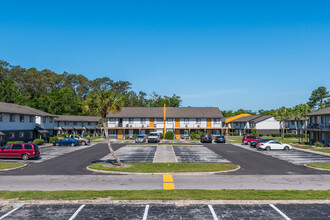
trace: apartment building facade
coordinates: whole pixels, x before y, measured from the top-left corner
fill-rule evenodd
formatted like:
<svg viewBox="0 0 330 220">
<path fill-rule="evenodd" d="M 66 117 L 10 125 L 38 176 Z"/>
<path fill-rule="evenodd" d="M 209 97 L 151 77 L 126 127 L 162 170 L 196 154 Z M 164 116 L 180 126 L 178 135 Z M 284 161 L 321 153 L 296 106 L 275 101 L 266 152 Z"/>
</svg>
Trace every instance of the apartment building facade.
<svg viewBox="0 0 330 220">
<path fill-rule="evenodd" d="M 96 116 L 82 116 L 62 115 L 58 115 L 55 119 L 55 125 L 54 130 L 56 134 L 56 135 L 63 134 L 82 134 L 86 133 L 93 136 L 101 134 L 101 127 L 99 126 L 99 122 L 101 118 Z"/>
<path fill-rule="evenodd" d="M 219 108 L 215 107 L 168 107 L 164 109 L 163 107 L 125 107 L 118 114 L 108 113 L 108 119 L 109 135 L 113 138 L 123 139 L 126 136 L 132 136 L 135 134 L 147 134 L 151 132 L 155 132 L 164 133 L 164 129 L 165 127 L 165 132 L 170 131 L 174 132 L 176 138 L 189 138 L 190 132 L 201 131 L 211 134 L 219 134 L 222 129 L 221 119 L 223 118 L 222 114 Z"/>
<path fill-rule="evenodd" d="M 0 102 L 0 145 L 4 144 L 8 141 L 25 141 L 23 142 L 31 141 L 37 138 L 41 138 L 47 141 L 48 137 L 53 135 L 54 119 L 56 116 L 47 113 L 30 107 L 9 103 Z"/>
<path fill-rule="evenodd" d="M 328 146 L 330 145 L 330 107 L 329 107 L 314 112 L 307 115 L 309 117 L 308 121 L 308 125 L 307 129 L 310 135 L 310 144 L 315 144 L 313 143 L 319 142 L 323 143 Z"/>
</svg>

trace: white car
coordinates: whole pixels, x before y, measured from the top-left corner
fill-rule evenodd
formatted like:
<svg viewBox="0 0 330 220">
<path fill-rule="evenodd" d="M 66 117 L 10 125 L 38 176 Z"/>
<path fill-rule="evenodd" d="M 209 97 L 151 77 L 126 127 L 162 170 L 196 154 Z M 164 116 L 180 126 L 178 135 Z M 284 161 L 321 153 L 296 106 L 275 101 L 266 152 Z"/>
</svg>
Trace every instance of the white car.
<svg viewBox="0 0 330 220">
<path fill-rule="evenodd" d="M 266 151 L 273 150 L 291 150 L 292 148 L 292 146 L 288 144 L 284 144 L 278 141 L 274 140 L 269 140 L 271 141 L 264 142 L 259 144 L 258 148 L 261 149 L 268 150 Z"/>
<path fill-rule="evenodd" d="M 159 143 L 160 141 L 160 134 L 156 132 L 151 132 L 150 134 L 149 132 L 147 139 L 148 137 L 148 143 L 153 142 Z"/>
</svg>

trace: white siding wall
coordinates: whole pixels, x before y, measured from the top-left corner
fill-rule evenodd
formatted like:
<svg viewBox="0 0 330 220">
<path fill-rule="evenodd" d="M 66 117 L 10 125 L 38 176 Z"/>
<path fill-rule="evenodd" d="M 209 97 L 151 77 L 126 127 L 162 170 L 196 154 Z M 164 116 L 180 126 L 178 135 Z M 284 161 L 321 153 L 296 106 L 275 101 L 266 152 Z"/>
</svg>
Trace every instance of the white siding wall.
<svg viewBox="0 0 330 220">
<path fill-rule="evenodd" d="M 45 117 L 37 116 L 36 117 L 36 124 L 42 128 L 48 130 L 49 130 L 53 129 L 55 125 L 54 120 L 54 118 L 46 117 L 46 121 L 44 124 L 43 119 Z"/>
<path fill-rule="evenodd" d="M 270 118 L 265 120 L 258 123 L 256 123 L 256 127 L 254 128 L 259 129 L 279 129 L 280 127 L 280 122 L 274 119 L 276 118 L 272 117 Z"/>
<path fill-rule="evenodd" d="M 0 129 L 1 131 L 20 130 L 34 130 L 35 126 L 35 121 L 34 119 L 32 123 L 30 121 L 30 116 L 28 115 L 24 115 L 24 122 L 20 122 L 20 115 L 15 114 L 15 122 L 10 122 L 10 115 L 8 114 L 3 114 L 3 119 L 1 123 L 0 121 Z"/>
</svg>

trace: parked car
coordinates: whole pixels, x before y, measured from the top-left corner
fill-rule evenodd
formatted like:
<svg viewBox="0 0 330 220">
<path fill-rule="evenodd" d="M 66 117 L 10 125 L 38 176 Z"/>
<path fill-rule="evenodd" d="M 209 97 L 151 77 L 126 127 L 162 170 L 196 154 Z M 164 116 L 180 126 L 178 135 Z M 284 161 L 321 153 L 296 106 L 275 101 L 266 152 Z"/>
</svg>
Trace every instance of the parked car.
<svg viewBox="0 0 330 220">
<path fill-rule="evenodd" d="M 55 141 L 53 144 L 55 146 L 69 146 L 67 145 L 74 146 L 79 146 L 81 144 L 80 141 L 77 140 L 73 138 L 63 138 L 63 139 Z"/>
<path fill-rule="evenodd" d="M 215 142 L 220 143 L 226 143 L 226 140 L 224 136 L 216 136 L 215 138 Z"/>
<path fill-rule="evenodd" d="M 154 142 L 159 143 L 160 141 L 160 137 L 159 133 L 155 132 L 151 132 L 150 134 L 149 132 L 147 139 L 148 137 L 148 143 Z"/>
<path fill-rule="evenodd" d="M 31 158 L 36 158 L 40 156 L 40 152 L 38 146 L 39 145 L 28 143 L 15 143 L 11 144 L 8 144 L 0 148 L 0 157 L 3 158 L 22 158 L 23 160 L 27 160 Z"/>
<path fill-rule="evenodd" d="M 260 139 L 260 140 L 253 142 L 250 143 L 250 147 L 257 147 L 258 144 L 262 142 L 267 142 L 265 141 L 274 140 L 272 139 Z"/>
<path fill-rule="evenodd" d="M 145 135 L 138 135 L 135 140 L 135 143 L 143 143 L 147 140 L 146 139 Z"/>
<path fill-rule="evenodd" d="M 246 144 L 250 145 L 251 142 L 255 142 L 261 139 L 260 137 L 253 135 L 245 135 L 244 137 L 243 135 L 242 144 Z"/>
<path fill-rule="evenodd" d="M 71 134 L 69 137 L 69 138 L 73 138 L 77 140 L 82 144 L 80 145 L 89 145 L 90 143 L 90 139 L 88 138 L 83 138 L 78 135 Z M 58 137 L 57 140 L 61 140 L 64 138 L 62 137 Z"/>
<path fill-rule="evenodd" d="M 268 151 L 271 150 L 287 150 L 285 151 L 292 149 L 292 146 L 288 144 L 285 144 L 275 140 L 268 140 L 270 141 L 263 142 L 258 145 L 258 149 L 263 149 Z"/>
<path fill-rule="evenodd" d="M 212 143 L 212 135 L 210 134 L 203 134 L 201 137 L 201 143 L 206 143 L 204 142 L 208 143 Z"/>
</svg>

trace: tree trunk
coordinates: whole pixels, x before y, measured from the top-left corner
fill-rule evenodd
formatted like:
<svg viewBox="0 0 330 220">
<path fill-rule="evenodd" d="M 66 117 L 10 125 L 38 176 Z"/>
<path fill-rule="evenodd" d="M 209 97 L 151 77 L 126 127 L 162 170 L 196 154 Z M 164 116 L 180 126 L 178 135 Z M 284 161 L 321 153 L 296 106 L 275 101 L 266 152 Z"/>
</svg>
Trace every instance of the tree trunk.
<svg viewBox="0 0 330 220">
<path fill-rule="evenodd" d="M 305 120 L 305 142 L 307 142 L 307 120 Z"/>
<path fill-rule="evenodd" d="M 115 153 L 111 145 L 110 138 L 109 140 L 108 128 L 107 124 L 106 119 L 102 119 L 103 123 L 103 128 L 106 139 L 107 144 L 110 151 L 113 157 L 114 157 L 120 167 L 122 164 L 121 162 Z"/>
<path fill-rule="evenodd" d="M 285 123 L 284 125 L 285 121 L 283 119 L 282 122 L 282 136 L 281 134 L 282 138 L 283 139 L 284 139 L 284 135 Z"/>
</svg>

